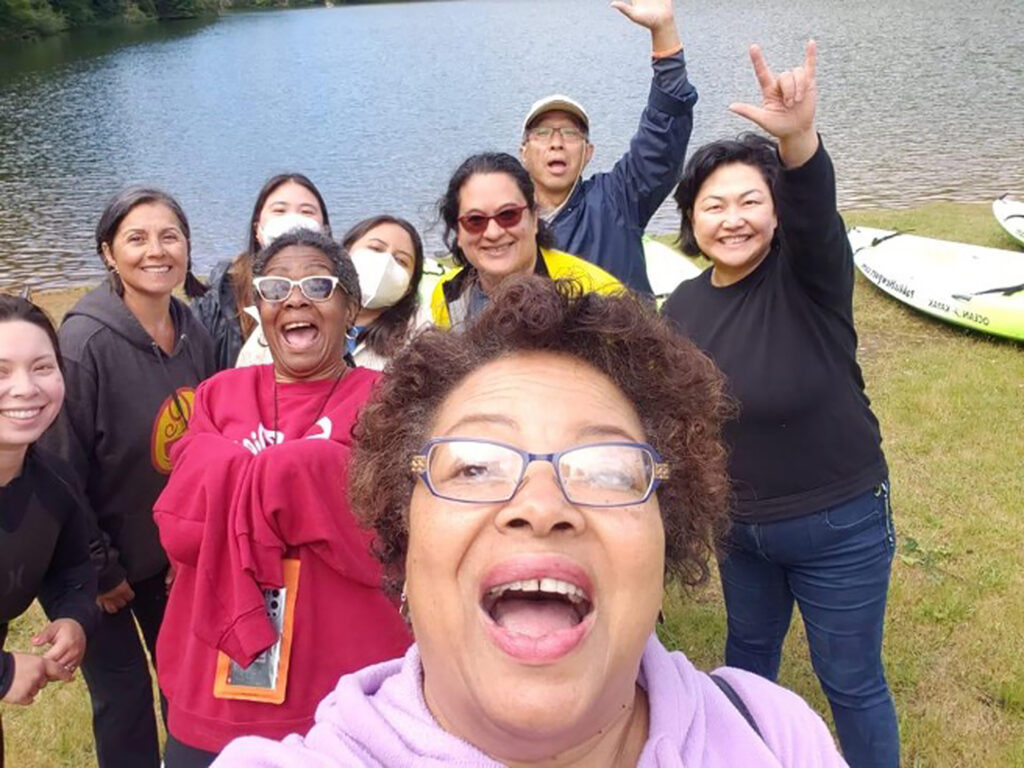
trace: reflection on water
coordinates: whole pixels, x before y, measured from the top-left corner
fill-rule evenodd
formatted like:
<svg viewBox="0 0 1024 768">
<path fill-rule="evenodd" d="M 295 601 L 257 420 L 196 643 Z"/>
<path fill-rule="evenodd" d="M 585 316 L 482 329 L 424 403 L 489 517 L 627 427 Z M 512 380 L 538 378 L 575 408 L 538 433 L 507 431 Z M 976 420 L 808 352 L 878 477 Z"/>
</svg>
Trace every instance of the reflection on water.
<svg viewBox="0 0 1024 768">
<path fill-rule="evenodd" d="M 145 23 L 130 25 L 103 25 L 76 29 L 74 33 L 57 35 L 32 42 L 5 42 L 5 47 L 0 48 L 0 87 L 28 73 L 39 72 L 48 78 L 63 67 L 78 67 L 90 58 L 107 55 L 119 48 L 131 45 L 164 41 L 190 34 L 216 21 L 212 18 Z"/>
<path fill-rule="evenodd" d="M 626 148 L 649 88 L 648 35 L 602 3 L 582 0 L 474 0 L 232 14 L 214 22 L 86 32 L 0 52 L 0 285 L 26 281 L 38 285 L 94 278 L 101 271 L 90 237 L 103 204 L 119 187 L 132 183 L 158 184 L 179 197 L 192 219 L 194 254 L 201 272 L 242 248 L 253 197 L 266 176 L 284 170 L 303 170 L 322 187 L 337 233 L 361 217 L 388 210 L 427 226 L 433 222 L 432 206 L 453 167 L 469 153 L 485 149 L 516 149 L 520 119 L 533 99 L 550 91 L 568 91 L 586 104 L 593 118 L 594 170 L 607 169 Z M 779 68 L 799 63 L 805 38 L 816 36 L 820 46 L 820 128 L 836 160 L 842 206 L 905 205 L 932 199 L 986 200 L 1004 192 L 1024 193 L 1024 117 L 1019 96 L 1024 79 L 1024 10 L 1018 0 L 897 0 L 869 9 L 839 0 L 740 0 L 727 4 L 676 3 L 693 79 L 700 92 L 693 142 L 699 143 L 745 129 L 743 121 L 726 113 L 727 103 L 757 94 L 745 50 L 756 39 Z M 674 229 L 677 216 L 667 203 L 651 223 L 654 232 Z M 430 249 L 441 247 L 436 226 L 426 233 Z"/>
</svg>

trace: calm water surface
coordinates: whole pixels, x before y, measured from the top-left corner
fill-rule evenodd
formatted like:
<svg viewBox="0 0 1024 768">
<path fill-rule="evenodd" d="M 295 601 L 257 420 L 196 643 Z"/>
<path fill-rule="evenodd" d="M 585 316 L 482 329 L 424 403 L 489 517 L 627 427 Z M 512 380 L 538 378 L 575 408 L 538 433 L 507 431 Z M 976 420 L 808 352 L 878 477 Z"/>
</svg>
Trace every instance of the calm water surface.
<svg viewBox="0 0 1024 768">
<path fill-rule="evenodd" d="M 0 51 L 0 284 L 52 285 L 95 278 L 101 271 L 90 237 L 106 199 L 131 182 L 159 185 L 179 197 L 193 222 L 193 251 L 201 273 L 243 247 L 252 201 L 266 176 L 295 169 L 310 174 L 324 193 L 337 233 L 360 218 L 384 211 L 405 215 L 425 227 L 430 250 L 441 247 L 431 208 L 452 169 L 469 153 L 486 149 L 515 150 L 521 118 L 534 98 L 552 91 L 568 91 L 589 107 L 597 149 L 591 170 L 608 169 L 627 146 L 649 88 L 648 34 L 598 0 L 470 0 L 233 14 L 214 21 L 75 35 Z M 692 80 L 700 91 L 692 146 L 745 129 L 745 123 L 725 111 L 729 101 L 755 99 L 757 92 L 745 50 L 757 40 L 779 69 L 799 63 L 807 37 L 819 40 L 820 128 L 837 163 L 841 204 L 846 207 L 907 205 L 933 199 L 988 200 L 1004 192 L 1024 194 L 1024 4 L 1017 0 L 897 0 L 869 8 L 842 0 L 738 0 L 728 3 L 678 2 L 677 17 L 686 43 Z M 652 222 L 652 231 L 673 230 L 677 216 L 667 203 Z"/>
</svg>

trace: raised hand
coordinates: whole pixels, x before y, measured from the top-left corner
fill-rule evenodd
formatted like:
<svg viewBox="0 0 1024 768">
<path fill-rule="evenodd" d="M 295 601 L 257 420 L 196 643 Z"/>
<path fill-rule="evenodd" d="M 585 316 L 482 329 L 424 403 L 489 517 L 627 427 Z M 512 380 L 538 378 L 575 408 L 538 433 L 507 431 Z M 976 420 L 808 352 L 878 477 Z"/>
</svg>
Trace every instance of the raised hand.
<svg viewBox="0 0 1024 768">
<path fill-rule="evenodd" d="M 672 0 L 632 0 L 628 2 L 612 1 L 611 6 L 619 11 L 633 22 L 652 30 L 657 26 L 668 23 L 674 23 L 674 14 Z"/>
<path fill-rule="evenodd" d="M 814 39 L 807 42 L 804 65 L 775 74 L 771 69 L 758 45 L 750 46 L 750 57 L 758 83 L 762 92 L 762 103 L 760 107 L 745 103 L 729 104 L 730 111 L 751 121 L 780 140 L 780 153 L 787 166 L 800 165 L 808 159 L 817 147 L 817 136 L 814 123 L 817 102 L 816 69 L 817 47 Z"/>
<path fill-rule="evenodd" d="M 652 46 L 655 51 L 665 51 L 677 47 L 680 43 L 676 27 L 672 0 L 635 0 L 623 1 L 617 0 L 610 5 L 635 23 L 650 30 L 652 35 Z"/>
</svg>

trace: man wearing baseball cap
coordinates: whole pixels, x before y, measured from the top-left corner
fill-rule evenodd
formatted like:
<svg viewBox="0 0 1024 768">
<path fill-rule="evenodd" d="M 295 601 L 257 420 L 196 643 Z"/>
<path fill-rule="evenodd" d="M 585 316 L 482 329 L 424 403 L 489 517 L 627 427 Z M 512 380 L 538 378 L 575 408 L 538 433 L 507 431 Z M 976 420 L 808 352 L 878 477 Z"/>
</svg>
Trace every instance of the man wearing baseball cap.
<svg viewBox="0 0 1024 768">
<path fill-rule="evenodd" d="M 648 295 L 652 292 L 646 271 L 642 239 L 645 226 L 679 179 L 692 126 L 692 111 L 698 95 L 688 80 L 682 47 L 674 18 L 672 0 L 635 0 L 610 4 L 633 22 L 651 30 L 654 77 L 647 103 L 629 149 L 611 170 L 582 179 L 582 174 L 595 149 L 589 140 L 590 120 L 585 108 L 572 98 L 557 93 L 534 102 L 523 122 L 520 156 L 535 185 L 540 214 L 553 229 L 556 247 L 597 264 L 634 289 Z"/>
</svg>

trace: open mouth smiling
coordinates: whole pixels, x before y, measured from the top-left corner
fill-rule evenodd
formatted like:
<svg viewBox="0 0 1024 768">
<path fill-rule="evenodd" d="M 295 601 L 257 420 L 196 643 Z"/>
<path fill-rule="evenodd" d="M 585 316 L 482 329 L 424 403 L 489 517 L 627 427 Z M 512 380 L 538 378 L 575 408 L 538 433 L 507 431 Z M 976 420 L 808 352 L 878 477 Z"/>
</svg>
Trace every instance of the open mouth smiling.
<svg viewBox="0 0 1024 768">
<path fill-rule="evenodd" d="M 537 575 L 496 584 L 485 589 L 480 604 L 491 639 L 503 651 L 521 661 L 537 664 L 552 662 L 566 655 L 580 644 L 593 625 L 594 603 L 588 588 L 581 579 L 573 579 L 563 574 L 559 576 L 551 575 Z"/>
<path fill-rule="evenodd" d="M 320 336 L 319 327 L 310 321 L 294 321 L 283 324 L 281 335 L 283 340 L 288 347 L 299 351 L 308 349 L 314 345 Z"/>
</svg>

